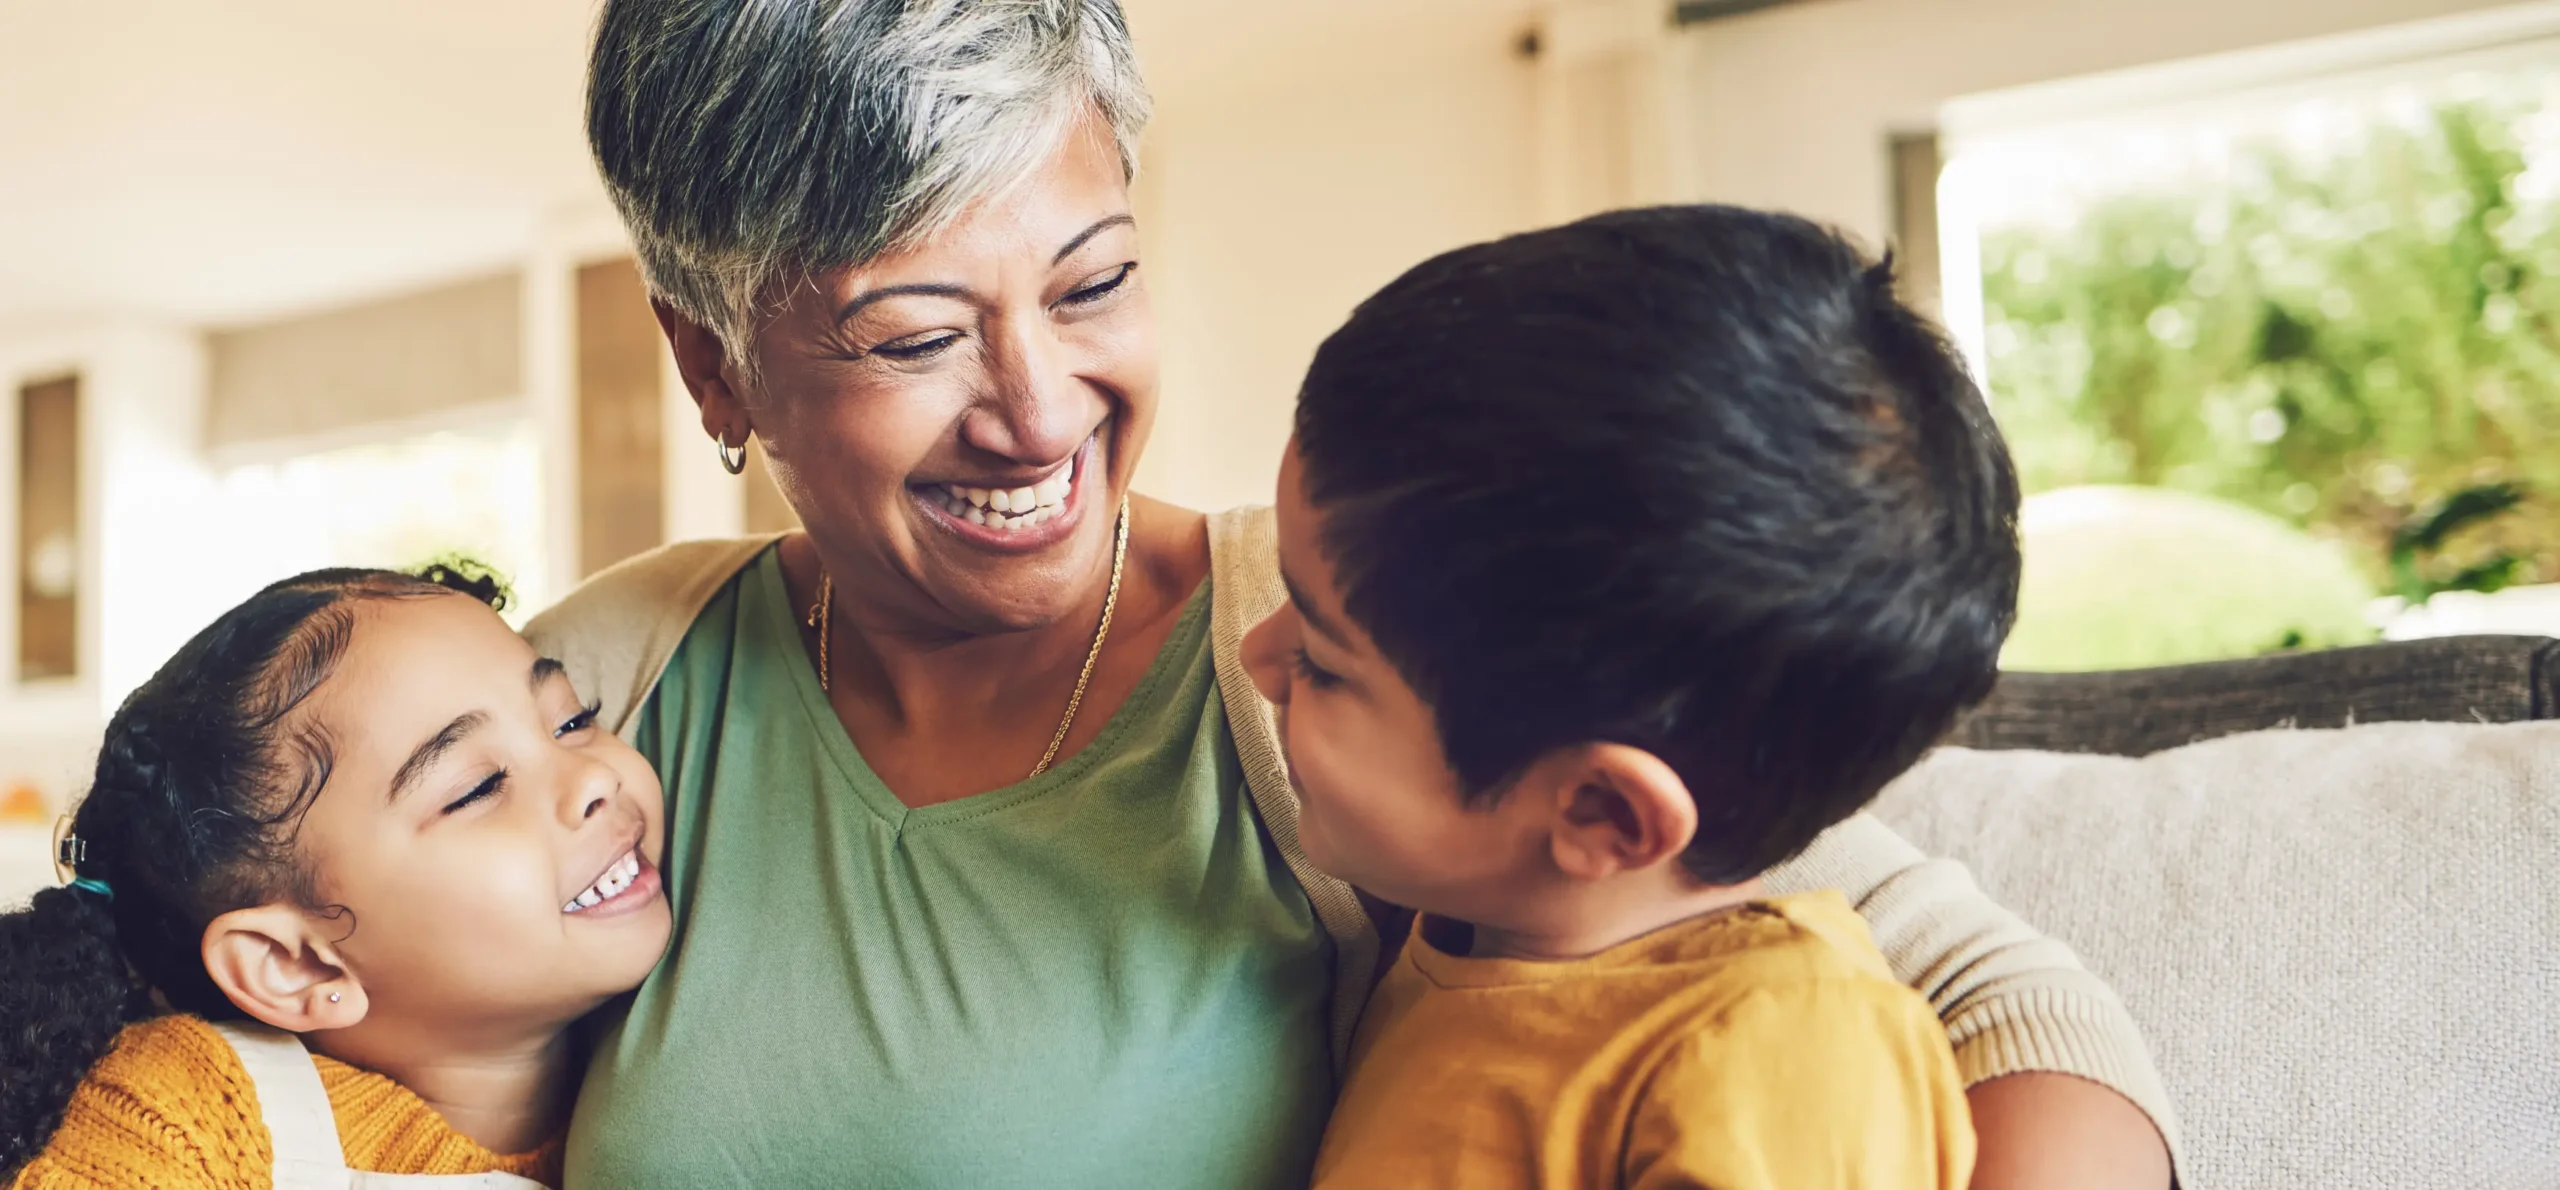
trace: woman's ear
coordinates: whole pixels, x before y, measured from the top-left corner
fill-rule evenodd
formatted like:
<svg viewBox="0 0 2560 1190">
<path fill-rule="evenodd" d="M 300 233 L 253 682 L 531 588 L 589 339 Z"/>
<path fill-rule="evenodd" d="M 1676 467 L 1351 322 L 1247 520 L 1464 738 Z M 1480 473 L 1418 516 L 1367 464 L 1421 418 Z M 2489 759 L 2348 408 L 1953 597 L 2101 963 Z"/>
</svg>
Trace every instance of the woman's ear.
<svg viewBox="0 0 2560 1190">
<path fill-rule="evenodd" d="M 269 904 L 224 913 L 207 926 L 202 941 L 202 957 L 211 980 L 243 1012 L 272 1027 L 299 1034 L 348 1027 L 362 1021 L 369 1007 L 363 988 L 309 912 L 283 904 Z"/>
<path fill-rule="evenodd" d="M 696 402 L 704 430 L 725 445 L 741 448 L 754 427 L 730 370 L 728 354 L 719 336 L 658 298 L 651 297 L 652 309 L 668 341 L 680 376 Z"/>
<path fill-rule="evenodd" d="M 1639 871 L 1678 857 L 1697 831 L 1697 808 L 1685 783 L 1671 767 L 1644 749 L 1613 743 L 1592 743 L 1559 750 L 1533 765 L 1526 779 L 1536 783 L 1552 807 L 1550 845 L 1553 862 L 1570 878 L 1593 883 L 1623 872 Z"/>
</svg>

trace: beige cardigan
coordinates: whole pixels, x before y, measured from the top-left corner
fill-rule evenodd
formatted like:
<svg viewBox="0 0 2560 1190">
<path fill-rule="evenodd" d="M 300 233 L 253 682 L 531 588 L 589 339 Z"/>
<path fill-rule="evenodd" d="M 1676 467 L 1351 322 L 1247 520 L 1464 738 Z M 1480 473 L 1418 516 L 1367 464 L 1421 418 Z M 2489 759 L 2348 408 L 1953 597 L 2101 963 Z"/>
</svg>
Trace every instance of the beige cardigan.
<svg viewBox="0 0 2560 1190">
<path fill-rule="evenodd" d="M 1859 909 L 1898 977 L 1927 996 L 1946 1023 L 1966 1085 L 2025 1071 L 2063 1072 L 2106 1084 L 2147 1112 L 2177 1155 L 2176 1123 L 2144 1043 L 2119 999 L 2060 943 L 2044 937 L 1984 897 L 1961 864 L 1926 858 L 1882 824 L 1863 814 L 1825 833 L 1804 854 L 1767 874 L 1773 892 L 1840 888 Z M 1297 841 L 1298 802 L 1286 776 L 1273 709 L 1255 690 L 1238 656 L 1244 632 L 1286 599 L 1278 573 L 1274 521 L 1267 509 L 1247 509 L 1211 516 L 1213 651 L 1218 684 L 1238 755 L 1265 828 L 1307 894 L 1339 951 L 1331 1019 L 1337 1062 L 1342 1057 L 1371 986 L 1381 945 L 1378 929 L 1349 886 L 1309 866 Z M 625 732 L 697 615 L 716 593 L 776 538 L 768 536 L 674 544 L 624 562 L 595 576 L 529 625 L 526 634 L 542 654 L 562 660 L 581 694 L 602 700 L 601 722 Z"/>
</svg>

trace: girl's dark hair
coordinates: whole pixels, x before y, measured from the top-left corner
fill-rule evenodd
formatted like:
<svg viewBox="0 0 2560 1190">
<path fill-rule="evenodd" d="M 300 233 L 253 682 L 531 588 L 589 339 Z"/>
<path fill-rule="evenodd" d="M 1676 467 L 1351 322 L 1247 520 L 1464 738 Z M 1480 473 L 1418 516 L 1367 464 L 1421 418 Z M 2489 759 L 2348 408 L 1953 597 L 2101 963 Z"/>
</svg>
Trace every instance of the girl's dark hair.
<svg viewBox="0 0 2560 1190">
<path fill-rule="evenodd" d="M 447 561 L 411 573 L 363 569 L 317 570 L 270 585 L 199 632 L 123 703 L 107 725 L 92 784 L 72 821 L 80 886 L 44 890 L 23 910 L 0 918 L 0 1179 L 38 1153 L 59 1124 L 72 1091 L 126 1025 L 169 1010 L 222 1019 L 240 1015 L 203 969 L 200 947 L 204 927 L 225 912 L 285 897 L 312 904 L 310 875 L 294 857 L 294 831 L 331 768 L 331 743 L 316 726 L 289 722 L 296 708 L 329 676 L 350 642 L 357 602 L 462 592 L 498 608 L 506 602 L 503 584 L 485 567 Z"/>
</svg>

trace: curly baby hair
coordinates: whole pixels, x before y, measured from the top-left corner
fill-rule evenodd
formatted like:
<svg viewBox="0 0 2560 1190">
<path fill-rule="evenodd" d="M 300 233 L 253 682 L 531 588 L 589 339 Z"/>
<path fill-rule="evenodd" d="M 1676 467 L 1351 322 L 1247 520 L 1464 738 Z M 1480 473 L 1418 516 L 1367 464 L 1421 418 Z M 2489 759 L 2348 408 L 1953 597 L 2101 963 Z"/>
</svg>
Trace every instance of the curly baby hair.
<svg viewBox="0 0 2560 1190">
<path fill-rule="evenodd" d="M 0 1168 L 2 1177 L 42 1151 L 79 1082 L 127 1025 L 171 1010 L 221 1021 L 241 1016 L 208 975 L 200 952 L 203 930 L 224 912 L 286 898 L 317 910 L 311 873 L 295 854 L 295 829 L 331 770 L 331 740 L 293 714 L 330 675 L 351 641 L 358 603 L 459 592 L 500 608 L 504 584 L 487 568 L 441 560 L 413 572 L 326 568 L 269 585 L 195 635 L 121 705 L 107 726 L 90 788 L 73 817 L 67 854 L 77 881 L 38 893 L 28 908 L 0 917 Z"/>
</svg>

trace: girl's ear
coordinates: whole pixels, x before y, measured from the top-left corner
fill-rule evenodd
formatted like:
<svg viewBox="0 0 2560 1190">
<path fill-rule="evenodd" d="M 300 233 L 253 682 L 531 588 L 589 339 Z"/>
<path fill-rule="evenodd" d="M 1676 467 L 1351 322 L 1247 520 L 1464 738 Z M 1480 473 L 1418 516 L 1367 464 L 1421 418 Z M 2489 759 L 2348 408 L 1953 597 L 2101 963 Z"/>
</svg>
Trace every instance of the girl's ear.
<svg viewBox="0 0 2560 1190">
<path fill-rule="evenodd" d="M 349 1027 L 365 1018 L 368 1002 L 360 982 L 308 912 L 283 904 L 268 904 L 225 913 L 206 926 L 201 953 L 211 981 L 243 1012 L 269 1026 L 298 1034 Z"/>
</svg>

